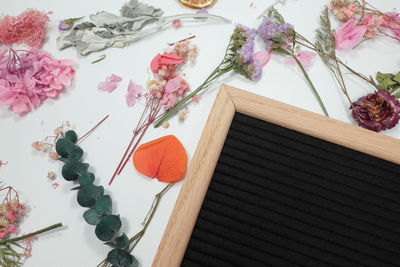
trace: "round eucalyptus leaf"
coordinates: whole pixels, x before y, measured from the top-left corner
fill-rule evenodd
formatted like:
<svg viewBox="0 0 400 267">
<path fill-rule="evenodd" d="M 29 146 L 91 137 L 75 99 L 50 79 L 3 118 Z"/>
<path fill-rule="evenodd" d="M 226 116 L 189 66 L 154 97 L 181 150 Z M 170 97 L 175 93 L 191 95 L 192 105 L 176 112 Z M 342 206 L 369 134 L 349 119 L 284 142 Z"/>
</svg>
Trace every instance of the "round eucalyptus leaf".
<svg viewBox="0 0 400 267">
<path fill-rule="evenodd" d="M 110 251 L 107 256 L 107 259 L 113 266 L 118 267 L 130 267 L 131 265 L 134 261 L 135 260 L 133 256 L 126 251 L 121 249 L 120 249 L 117 248 Z"/>
<path fill-rule="evenodd" d="M 90 184 L 94 184 L 93 183 L 95 180 L 95 176 L 94 174 L 89 172 L 86 172 L 82 174 L 79 178 L 79 183 L 82 187 L 83 186 Z"/>
<path fill-rule="evenodd" d="M 106 215 L 108 216 L 104 216 L 96 226 L 95 233 L 98 238 L 102 241 L 110 241 L 114 236 L 116 232 L 120 229 L 121 225 L 122 224 L 120 219 L 119 216 L 113 215 Z"/>
<path fill-rule="evenodd" d="M 101 186 L 96 186 L 92 184 L 88 184 L 80 189 L 78 192 L 77 199 L 78 203 L 83 207 L 93 207 L 95 204 L 97 199 L 102 196 L 104 192 L 104 188 Z"/>
<path fill-rule="evenodd" d="M 62 170 L 62 174 L 64 178 L 68 181 L 73 181 L 77 180 L 82 173 L 86 172 L 89 166 L 87 163 L 82 163 L 78 161 L 69 161 L 63 166 Z"/>
<path fill-rule="evenodd" d="M 70 141 L 74 143 L 76 142 L 78 138 L 76 132 L 72 130 L 70 130 L 65 133 L 65 138 L 70 140 Z"/>
<path fill-rule="evenodd" d="M 95 209 L 93 208 L 90 209 L 84 212 L 83 217 L 88 224 L 93 225 L 97 225 L 100 221 L 103 216 L 103 215 L 97 213 Z"/>
<path fill-rule="evenodd" d="M 84 152 L 83 151 L 79 146 L 73 145 L 75 146 L 73 146 L 69 148 L 68 157 L 69 160 L 80 160 L 82 157 Z"/>
<path fill-rule="evenodd" d="M 110 196 L 108 195 L 104 195 L 98 199 L 97 200 L 95 205 L 95 209 L 98 214 L 108 215 L 111 213 L 112 205 L 112 201 Z"/>
<path fill-rule="evenodd" d="M 118 237 L 114 239 L 114 240 L 110 242 L 106 242 L 106 244 L 111 246 L 115 248 L 126 249 L 129 245 L 129 239 L 126 235 L 125 233 Z"/>
<path fill-rule="evenodd" d="M 57 154 L 58 154 L 62 157 L 67 158 L 71 149 L 71 148 L 75 146 L 71 140 L 65 138 L 61 138 L 57 140 L 56 145 L 56 150 Z"/>
</svg>

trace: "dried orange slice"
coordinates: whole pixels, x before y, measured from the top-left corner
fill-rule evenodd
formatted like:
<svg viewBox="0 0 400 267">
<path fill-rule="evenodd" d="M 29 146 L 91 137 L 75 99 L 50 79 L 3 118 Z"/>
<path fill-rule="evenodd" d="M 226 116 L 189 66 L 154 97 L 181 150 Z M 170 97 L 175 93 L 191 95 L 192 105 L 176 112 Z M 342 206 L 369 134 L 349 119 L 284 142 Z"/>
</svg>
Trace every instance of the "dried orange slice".
<svg viewBox="0 0 400 267">
<path fill-rule="evenodd" d="M 206 8 L 212 5 L 216 0 L 180 0 L 180 2 L 184 5 L 188 7 L 197 9 Z"/>
</svg>

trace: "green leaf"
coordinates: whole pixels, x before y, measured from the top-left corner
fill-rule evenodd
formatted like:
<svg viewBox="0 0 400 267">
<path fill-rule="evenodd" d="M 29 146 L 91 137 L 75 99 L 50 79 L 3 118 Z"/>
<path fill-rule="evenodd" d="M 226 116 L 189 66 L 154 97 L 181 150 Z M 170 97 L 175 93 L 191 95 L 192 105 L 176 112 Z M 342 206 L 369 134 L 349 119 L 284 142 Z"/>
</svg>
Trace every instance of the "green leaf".
<svg viewBox="0 0 400 267">
<path fill-rule="evenodd" d="M 392 78 L 392 79 L 398 83 L 399 85 L 400 83 L 400 71 L 397 75 Z"/>
<path fill-rule="evenodd" d="M 84 212 L 83 217 L 88 224 L 93 225 L 97 225 L 99 223 L 103 216 L 102 214 L 98 214 L 94 208 L 92 208 Z"/>
<path fill-rule="evenodd" d="M 111 213 L 112 207 L 112 201 L 110 196 L 109 195 L 105 195 L 96 200 L 95 209 L 98 214 L 107 215 L 108 215 Z"/>
<path fill-rule="evenodd" d="M 71 140 L 65 138 L 61 138 L 57 140 L 56 145 L 56 152 L 62 157 L 67 158 L 72 147 L 73 148 L 75 146 Z"/>
<path fill-rule="evenodd" d="M 116 232 L 120 229 L 121 225 L 122 224 L 120 219 L 119 216 L 113 215 L 107 215 L 102 218 L 100 222 L 96 225 L 95 233 L 98 238 L 102 241 L 110 241 L 114 236 Z"/>
<path fill-rule="evenodd" d="M 293 55 L 288 51 L 287 50 L 280 47 L 279 47 L 272 49 L 283 54 L 291 56 Z"/>
<path fill-rule="evenodd" d="M 390 79 L 385 79 L 383 80 L 379 83 L 379 87 L 385 90 L 389 90 L 391 86 L 398 84 L 394 81 Z"/>
<path fill-rule="evenodd" d="M 77 160 L 77 161 L 81 159 L 83 155 L 84 152 L 83 151 L 79 146 L 73 145 L 75 146 L 70 147 L 68 153 L 68 159 L 71 160 Z"/>
<path fill-rule="evenodd" d="M 94 184 L 93 183 L 95 179 L 95 175 L 94 174 L 89 172 L 86 172 L 82 174 L 79 178 L 79 183 L 82 187 L 83 186 L 90 184 Z"/>
<path fill-rule="evenodd" d="M 124 234 L 119 237 L 115 238 L 114 240 L 110 242 L 106 242 L 106 244 L 116 248 L 125 249 L 128 247 L 130 242 L 128 237 Z"/>
<path fill-rule="evenodd" d="M 378 72 L 376 76 L 376 79 L 380 82 L 387 79 L 391 80 L 394 76 L 393 74 L 389 73 L 384 73 Z"/>
<path fill-rule="evenodd" d="M 104 188 L 101 186 L 96 186 L 92 184 L 88 184 L 82 188 L 78 191 L 77 200 L 79 204 L 83 207 L 93 207 L 95 204 L 97 199 L 103 195 L 104 193 Z"/>
<path fill-rule="evenodd" d="M 68 181 L 74 181 L 78 179 L 80 175 L 87 171 L 87 170 L 89 166 L 87 163 L 82 163 L 78 161 L 74 160 L 70 160 L 72 161 L 68 161 L 63 167 L 62 170 L 62 174 L 64 178 Z"/>
<path fill-rule="evenodd" d="M 134 257 L 126 251 L 121 249 L 113 249 L 108 253 L 107 258 L 107 259 L 113 266 L 118 267 L 136 267 L 138 266 L 138 262 L 135 257 Z"/>
<path fill-rule="evenodd" d="M 78 138 L 76 132 L 72 130 L 70 130 L 65 133 L 65 138 L 70 140 L 70 141 L 74 143 L 76 142 Z"/>
</svg>

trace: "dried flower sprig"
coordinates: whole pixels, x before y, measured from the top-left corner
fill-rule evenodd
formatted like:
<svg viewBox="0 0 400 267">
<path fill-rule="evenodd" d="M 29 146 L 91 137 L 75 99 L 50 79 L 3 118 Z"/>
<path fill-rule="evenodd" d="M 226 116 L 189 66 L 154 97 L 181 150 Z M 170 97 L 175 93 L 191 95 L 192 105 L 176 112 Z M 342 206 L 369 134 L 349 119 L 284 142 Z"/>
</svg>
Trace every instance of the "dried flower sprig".
<svg viewBox="0 0 400 267">
<path fill-rule="evenodd" d="M 70 130 L 66 132 L 61 131 L 56 138 L 56 151 L 59 156 L 59 160 L 65 163 L 62 169 L 62 174 L 65 180 L 78 182 L 80 185 L 71 190 L 78 190 L 77 199 L 79 206 L 90 208 L 84 212 L 83 217 L 88 224 L 96 226 L 95 233 L 99 240 L 114 248 L 108 254 L 106 258 L 97 266 L 107 267 L 111 266 L 118 267 L 138 267 L 138 262 L 134 256 L 130 254 L 131 252 L 144 235 L 154 215 L 163 196 L 174 184 L 170 182 L 162 191 L 157 194 L 143 223 L 143 229 L 141 230 L 130 239 L 123 233 L 119 235 L 118 233 L 122 226 L 122 223 L 118 215 L 112 215 L 112 201 L 110 195 L 104 195 L 104 187 L 94 185 L 95 179 L 95 175 L 88 171 L 89 164 L 82 162 L 83 150 L 76 144 L 85 138 L 97 128 L 108 116 L 99 123 L 87 133 L 78 139 L 78 137 L 74 131 Z"/>
<path fill-rule="evenodd" d="M 32 248 L 31 247 L 31 241 L 36 238 L 37 235 L 54 229 L 62 226 L 62 224 L 60 223 L 50 226 L 35 232 L 12 238 L 6 239 L 10 234 L 15 234 L 18 230 L 18 223 L 21 216 L 25 215 L 26 209 L 25 205 L 20 203 L 18 192 L 13 187 L 9 186 L 0 189 L 0 194 L 5 193 L 5 196 L 0 205 L 0 266 L 11 267 L 17 267 L 22 265 L 22 258 L 30 256 Z M 18 241 L 23 241 L 24 245 L 19 244 Z M 22 253 L 18 251 L 22 249 Z"/>
<path fill-rule="evenodd" d="M 297 64 L 305 78 L 311 90 L 318 102 L 321 108 L 325 115 L 329 117 L 329 115 L 317 90 L 312 82 L 301 61 L 299 57 L 296 53 L 297 37 L 297 33 L 292 25 L 286 23 L 283 17 L 276 9 L 272 7 L 268 10 L 267 15 L 263 20 L 258 29 L 258 32 L 262 38 L 265 42 L 268 50 L 274 51 L 279 53 L 285 55 L 289 56 Z"/>
<path fill-rule="evenodd" d="M 167 47 L 164 53 L 156 55 L 151 62 L 150 67 L 155 79 L 148 81 L 146 86 L 148 90 L 146 93 L 142 93 L 142 87 L 130 81 L 126 98 L 128 106 L 132 106 L 141 96 L 145 97 L 146 102 L 145 107 L 136 127 L 133 131 L 131 139 L 118 165 L 109 182 L 110 185 L 114 180 L 116 176 L 120 174 L 135 151 L 148 128 L 159 116 L 161 109 L 169 109 L 175 105 L 181 99 L 185 96 L 190 87 L 188 83 L 179 72 L 182 65 L 190 61 L 194 62 L 198 54 L 198 48 L 187 39 L 173 43 L 171 47 Z"/>
<path fill-rule="evenodd" d="M 307 44 L 318 52 L 322 60 L 334 76 L 350 104 L 353 118 L 359 123 L 359 125 L 370 130 L 378 132 L 384 130 L 390 129 L 396 126 L 400 119 L 400 103 L 392 94 L 398 94 L 398 89 L 396 79 L 400 78 L 393 75 L 385 75 L 378 72 L 377 79 L 380 83 L 378 86 L 373 79 L 366 76 L 355 71 L 336 57 L 335 39 L 332 33 L 328 11 L 326 8 L 320 17 L 321 25 L 316 34 L 316 41 L 315 45 Z M 353 74 L 364 80 L 377 89 L 377 91 L 361 98 L 354 102 L 350 98 L 346 85 L 344 77 L 341 70 L 341 65 Z"/>
<path fill-rule="evenodd" d="M 257 80 L 261 78 L 262 70 L 262 63 L 254 59 L 254 43 L 256 35 L 256 31 L 245 26 L 238 24 L 231 36 L 223 58 L 221 62 L 200 86 L 195 90 L 178 102 L 157 120 L 153 123 L 155 128 L 160 126 L 171 117 L 178 113 L 189 101 L 193 100 L 193 97 L 209 87 L 217 79 L 227 73 L 234 71 L 252 80 Z"/>
<path fill-rule="evenodd" d="M 400 41 L 400 14 L 394 11 L 384 13 L 365 1 L 349 0 L 331 0 L 328 7 L 339 21 L 345 22 L 354 21 L 356 22 L 357 26 L 362 32 L 361 37 L 364 41 L 379 36 L 388 37 Z"/>
</svg>

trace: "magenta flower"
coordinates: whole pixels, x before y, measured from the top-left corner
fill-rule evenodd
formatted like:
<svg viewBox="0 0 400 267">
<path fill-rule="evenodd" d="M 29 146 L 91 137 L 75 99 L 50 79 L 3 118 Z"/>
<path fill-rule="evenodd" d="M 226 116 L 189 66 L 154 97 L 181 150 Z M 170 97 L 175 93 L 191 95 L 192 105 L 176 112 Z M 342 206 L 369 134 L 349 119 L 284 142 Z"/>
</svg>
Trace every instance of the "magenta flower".
<svg viewBox="0 0 400 267">
<path fill-rule="evenodd" d="M 396 126 L 400 119 L 400 102 L 392 95 L 388 91 L 384 90 L 379 90 L 375 92 L 362 97 L 353 103 L 351 108 L 353 118 L 358 121 L 359 125 L 370 130 L 378 132 L 385 130 L 390 129 Z"/>
<path fill-rule="evenodd" d="M 333 34 L 335 38 L 336 49 L 338 50 L 342 50 L 351 49 L 353 48 L 360 43 L 363 39 L 364 34 L 366 33 L 367 29 L 365 26 L 358 26 L 355 20 L 354 19 L 350 19 L 350 20 L 333 32 Z"/>
</svg>

